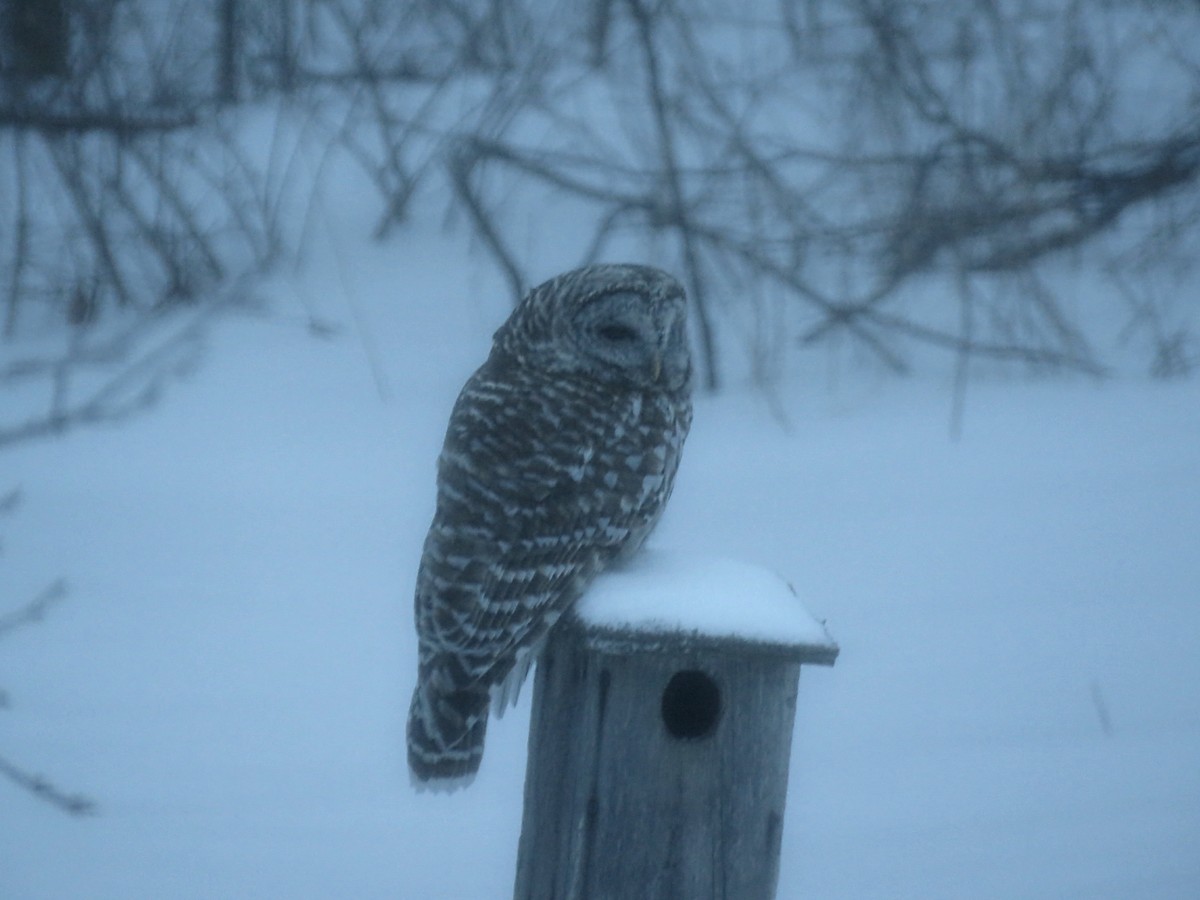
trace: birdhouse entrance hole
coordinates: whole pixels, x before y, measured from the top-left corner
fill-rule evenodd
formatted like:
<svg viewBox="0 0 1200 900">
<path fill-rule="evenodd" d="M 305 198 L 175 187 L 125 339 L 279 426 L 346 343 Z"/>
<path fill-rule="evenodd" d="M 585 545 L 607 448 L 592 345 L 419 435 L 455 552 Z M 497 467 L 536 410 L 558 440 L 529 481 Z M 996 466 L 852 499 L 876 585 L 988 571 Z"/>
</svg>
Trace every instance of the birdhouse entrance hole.
<svg viewBox="0 0 1200 900">
<path fill-rule="evenodd" d="M 678 739 L 700 739 L 708 736 L 714 731 L 721 712 L 721 694 L 717 683 L 707 674 L 698 670 L 684 670 L 675 673 L 668 682 L 663 692 L 661 707 L 662 719 L 669 734 Z"/>
</svg>

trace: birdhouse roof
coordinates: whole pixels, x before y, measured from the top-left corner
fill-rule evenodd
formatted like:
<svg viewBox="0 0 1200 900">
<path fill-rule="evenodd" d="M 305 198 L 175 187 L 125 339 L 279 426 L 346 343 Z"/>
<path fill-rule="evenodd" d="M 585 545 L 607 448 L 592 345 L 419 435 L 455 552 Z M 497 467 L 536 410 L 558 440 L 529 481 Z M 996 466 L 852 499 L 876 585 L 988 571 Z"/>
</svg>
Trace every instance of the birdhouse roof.
<svg viewBox="0 0 1200 900">
<path fill-rule="evenodd" d="M 600 575 L 574 608 L 589 643 L 602 649 L 644 651 L 668 648 L 781 656 L 798 662 L 832 665 L 839 650 L 823 624 L 809 613 L 790 584 L 771 570 L 737 560 L 647 548 L 627 562 Z"/>
</svg>

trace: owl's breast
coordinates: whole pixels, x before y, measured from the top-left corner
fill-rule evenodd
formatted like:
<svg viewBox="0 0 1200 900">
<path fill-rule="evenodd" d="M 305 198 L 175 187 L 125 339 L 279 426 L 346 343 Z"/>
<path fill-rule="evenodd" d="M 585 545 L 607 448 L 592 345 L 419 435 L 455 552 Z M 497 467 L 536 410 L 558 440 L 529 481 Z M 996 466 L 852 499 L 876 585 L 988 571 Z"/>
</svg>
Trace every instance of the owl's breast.
<svg viewBox="0 0 1200 900">
<path fill-rule="evenodd" d="M 594 463 L 603 480 L 624 509 L 635 516 L 655 518 L 670 492 L 690 420 L 690 410 L 680 408 L 664 395 L 649 395 L 638 393 L 630 396 L 616 406 L 609 430 L 599 448 Z"/>
</svg>

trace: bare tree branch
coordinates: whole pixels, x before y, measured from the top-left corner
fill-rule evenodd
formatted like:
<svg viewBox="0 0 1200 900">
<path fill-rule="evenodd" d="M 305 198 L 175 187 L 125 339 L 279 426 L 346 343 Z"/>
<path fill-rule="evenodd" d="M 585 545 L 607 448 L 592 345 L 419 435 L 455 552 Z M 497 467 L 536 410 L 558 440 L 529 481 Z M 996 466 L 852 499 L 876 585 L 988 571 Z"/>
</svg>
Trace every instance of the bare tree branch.
<svg viewBox="0 0 1200 900">
<path fill-rule="evenodd" d="M 648 93 L 658 140 L 660 160 L 669 199 L 668 220 L 680 234 L 687 285 L 692 306 L 695 312 L 701 344 L 703 380 L 708 390 L 717 390 L 719 383 L 717 349 L 701 265 L 690 223 L 691 213 L 679 170 L 678 153 L 672 128 L 673 114 L 666 97 L 654 35 L 654 23 L 650 12 L 641 0 L 627 0 L 627 5 L 636 24 L 646 75 Z"/>
<path fill-rule="evenodd" d="M 58 579 L 39 593 L 31 602 L 15 611 L 0 616 L 0 638 L 21 627 L 41 623 L 49 609 L 64 599 L 67 593 L 66 581 Z"/>
<path fill-rule="evenodd" d="M 51 804 L 66 813 L 77 816 L 91 815 L 97 812 L 97 805 L 93 800 L 81 794 L 68 793 L 59 788 L 43 776 L 25 771 L 0 755 L 0 773 L 18 786 L 39 799 Z"/>
<path fill-rule="evenodd" d="M 447 164 L 453 186 L 457 196 L 469 215 L 477 231 L 499 264 L 508 282 L 514 305 L 523 297 L 526 287 L 526 281 L 512 253 L 507 246 L 493 220 L 471 186 L 470 178 L 479 157 L 474 157 L 471 150 L 465 147 L 449 158 Z"/>
</svg>

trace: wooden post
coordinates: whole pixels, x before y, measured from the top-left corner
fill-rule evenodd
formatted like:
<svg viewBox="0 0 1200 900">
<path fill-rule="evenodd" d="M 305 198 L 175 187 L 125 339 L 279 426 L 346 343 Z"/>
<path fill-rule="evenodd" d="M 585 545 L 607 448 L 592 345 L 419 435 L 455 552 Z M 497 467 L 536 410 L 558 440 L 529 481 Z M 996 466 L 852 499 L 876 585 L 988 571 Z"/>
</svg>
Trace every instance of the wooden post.
<svg viewBox="0 0 1200 900">
<path fill-rule="evenodd" d="M 780 637 L 733 633 L 659 613 L 652 598 L 643 621 L 619 622 L 598 609 L 589 594 L 578 616 L 565 621 L 554 631 L 537 663 L 515 896 L 519 900 L 597 898 L 773 898 L 776 887 L 793 723 L 801 664 L 833 664 L 838 649 L 787 590 L 791 611 L 803 627 Z M 686 594 L 700 582 L 712 593 L 711 560 L 679 580 L 679 561 L 656 565 L 650 578 L 631 570 L 604 584 L 599 602 L 635 590 Z M 757 576 L 747 590 L 770 593 L 788 615 L 781 582 Z M 731 586 L 728 565 L 716 588 Z M 723 604 L 735 607 L 747 599 L 729 595 Z M 645 608 L 638 597 L 629 606 Z"/>
</svg>

